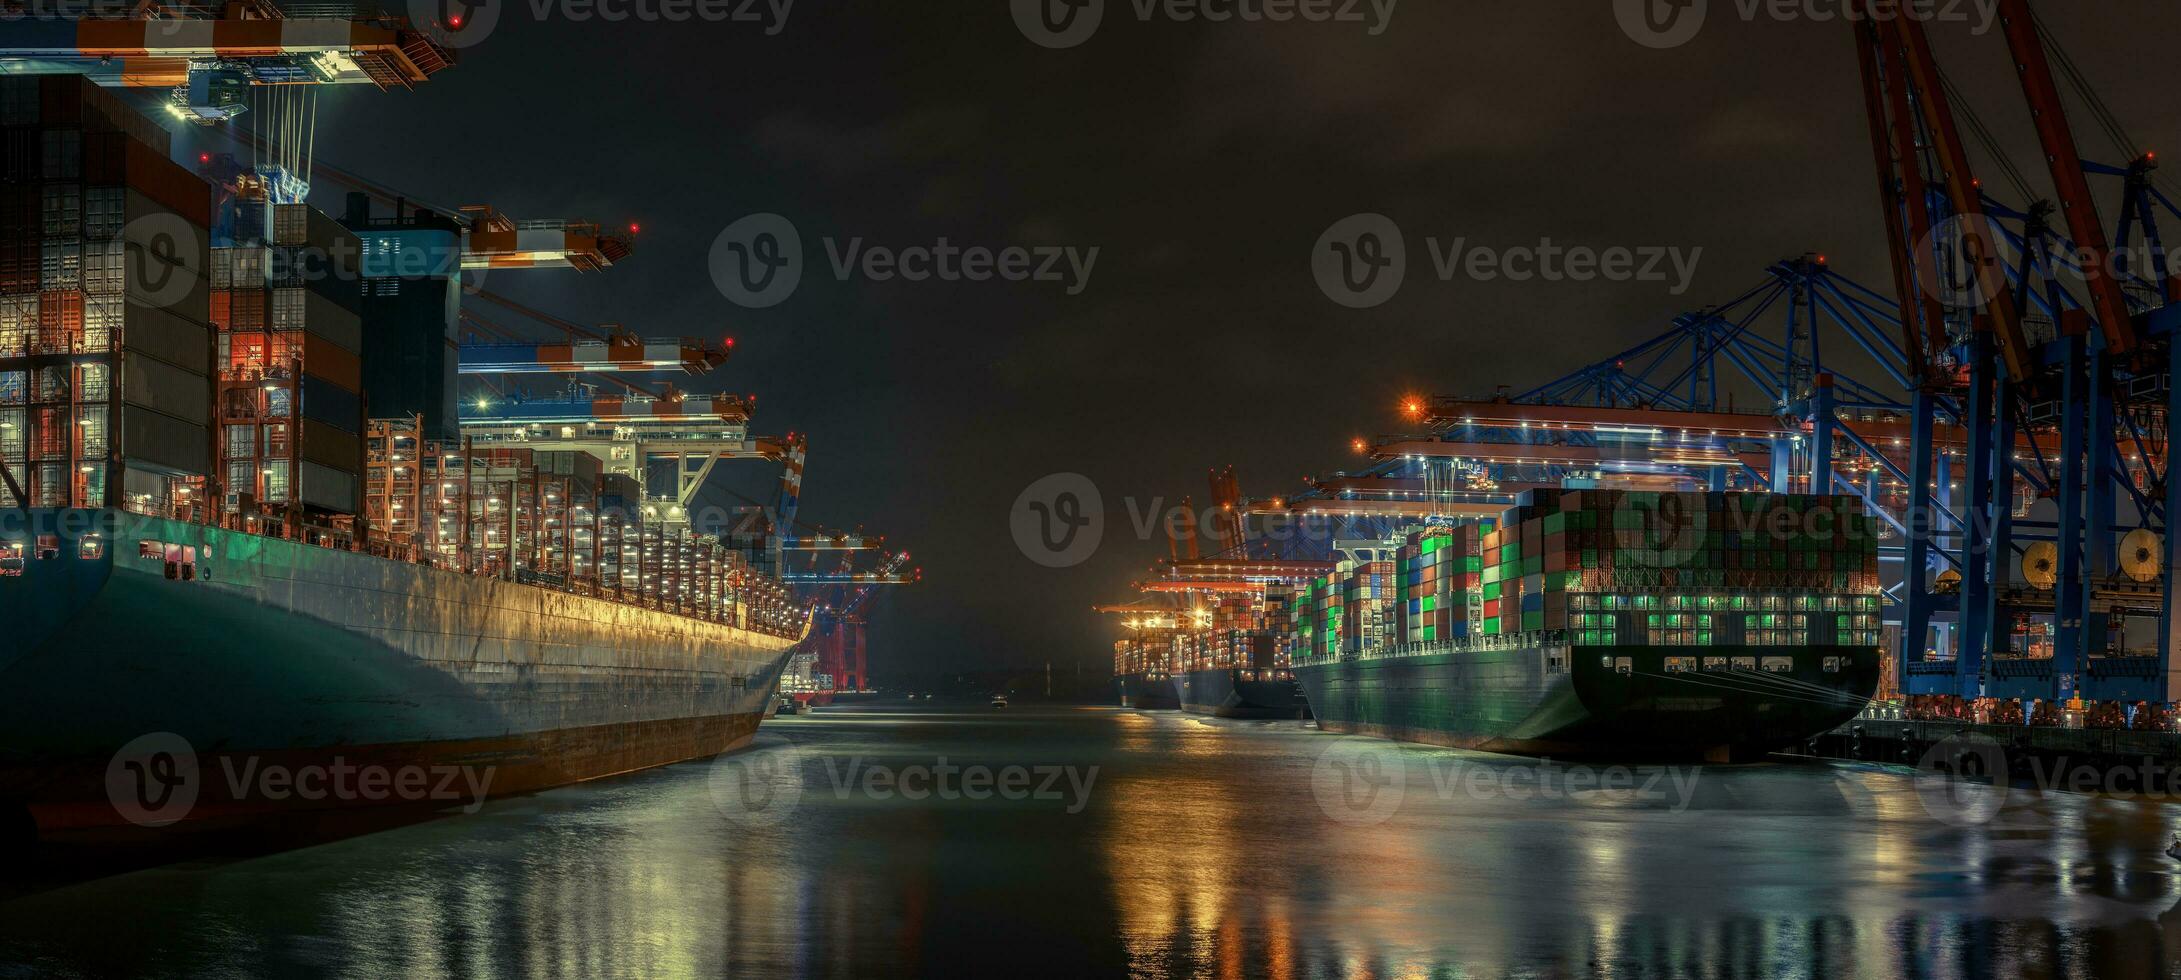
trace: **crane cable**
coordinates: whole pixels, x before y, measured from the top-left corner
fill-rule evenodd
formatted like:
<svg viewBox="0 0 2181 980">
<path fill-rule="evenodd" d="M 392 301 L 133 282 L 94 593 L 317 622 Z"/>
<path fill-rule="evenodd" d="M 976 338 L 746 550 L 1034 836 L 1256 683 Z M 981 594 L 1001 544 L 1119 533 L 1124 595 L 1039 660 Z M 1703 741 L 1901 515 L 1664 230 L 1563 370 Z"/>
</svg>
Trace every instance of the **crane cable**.
<svg viewBox="0 0 2181 980">
<path fill-rule="evenodd" d="M 2032 189 L 2023 173 L 1984 123 L 1972 104 L 1968 101 L 1949 75 L 1942 70 L 1940 75 L 1943 86 L 1958 115 L 2019 196 L 2017 199 L 2026 203 L 2040 199 L 2040 195 Z"/>
<path fill-rule="evenodd" d="M 2089 80 L 2087 75 L 2044 21 L 2032 11 L 2034 25 L 2052 60 L 2070 87 L 2087 110 L 2091 119 L 2114 149 L 2131 162 L 2143 158 L 2145 152 Z M 2169 197 L 2177 197 L 2175 184 L 2154 172 L 2150 179 L 2152 184 Z"/>
</svg>

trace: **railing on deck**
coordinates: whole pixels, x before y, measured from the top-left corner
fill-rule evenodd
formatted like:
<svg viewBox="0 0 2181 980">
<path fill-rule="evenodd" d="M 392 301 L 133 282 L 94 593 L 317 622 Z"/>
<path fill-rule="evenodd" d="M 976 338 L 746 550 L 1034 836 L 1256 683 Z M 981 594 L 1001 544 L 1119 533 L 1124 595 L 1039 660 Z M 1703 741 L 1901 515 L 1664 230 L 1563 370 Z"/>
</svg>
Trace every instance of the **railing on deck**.
<svg viewBox="0 0 2181 980">
<path fill-rule="evenodd" d="M 658 611 L 682 617 L 790 639 L 801 637 L 799 626 L 774 626 L 762 621 L 755 606 L 748 622 L 738 622 L 728 611 L 699 609 L 693 604 L 645 594 L 633 594 L 592 577 L 515 568 L 511 576 L 503 563 L 492 562 L 480 569 L 428 547 L 378 539 L 358 544 L 347 530 L 304 524 L 292 538 L 287 523 L 273 517 L 258 517 L 253 521 L 240 515 L 224 514 L 208 524 L 235 533 L 282 540 L 293 540 L 311 546 L 370 555 L 377 558 L 463 574 L 504 578 L 522 585 Z M 192 508 L 171 498 L 135 495 L 125 500 L 123 509 L 130 513 L 172 520 L 189 521 Z"/>
<path fill-rule="evenodd" d="M 1324 663 L 1345 660 L 1403 658 L 1435 655 L 1518 650 L 1541 648 L 1573 648 L 1566 630 L 1540 630 L 1463 639 L 1378 646 L 1358 652 L 1344 652 L 1337 656 L 1296 658 L 1296 663 Z"/>
</svg>

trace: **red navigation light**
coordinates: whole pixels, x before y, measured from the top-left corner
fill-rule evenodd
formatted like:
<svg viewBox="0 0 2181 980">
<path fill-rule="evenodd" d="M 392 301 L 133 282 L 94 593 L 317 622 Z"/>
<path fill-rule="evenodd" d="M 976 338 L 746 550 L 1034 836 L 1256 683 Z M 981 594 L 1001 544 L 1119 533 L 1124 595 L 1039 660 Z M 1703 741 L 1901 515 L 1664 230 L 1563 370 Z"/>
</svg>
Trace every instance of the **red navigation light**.
<svg viewBox="0 0 2181 980">
<path fill-rule="evenodd" d="M 723 345 L 727 348 L 732 349 L 735 345 L 735 339 L 731 337 L 725 337 L 723 340 Z"/>
<path fill-rule="evenodd" d="M 628 225 L 628 229 L 631 234 L 635 234 L 640 233 L 640 224 L 636 222 L 632 222 Z"/>
<path fill-rule="evenodd" d="M 463 18 L 460 14 L 451 14 L 449 17 L 449 27 L 458 29 L 462 26 Z"/>
<path fill-rule="evenodd" d="M 1352 441 L 1352 447 L 1355 452 L 1359 454 L 1364 453 L 1368 451 L 1368 445 L 1367 441 L 1361 438 L 1357 438 Z"/>
</svg>

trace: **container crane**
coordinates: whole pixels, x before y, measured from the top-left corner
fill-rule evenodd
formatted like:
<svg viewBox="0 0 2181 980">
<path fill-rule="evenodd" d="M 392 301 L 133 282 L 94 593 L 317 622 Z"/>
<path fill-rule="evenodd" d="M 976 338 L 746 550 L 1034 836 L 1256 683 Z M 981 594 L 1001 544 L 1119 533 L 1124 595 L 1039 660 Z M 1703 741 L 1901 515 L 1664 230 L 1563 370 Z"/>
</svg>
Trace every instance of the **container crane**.
<svg viewBox="0 0 2181 980">
<path fill-rule="evenodd" d="M 804 652 L 815 654 L 817 670 L 835 680 L 836 691 L 859 692 L 867 690 L 867 623 L 863 613 L 881 586 L 912 584 L 920 580 L 920 571 L 905 568 L 911 556 L 905 551 L 888 556 L 869 572 L 851 572 L 845 559 L 841 572 L 820 575 L 787 577 L 788 582 L 806 587 L 822 583 L 832 598 L 814 604 L 814 623 Z"/>
<path fill-rule="evenodd" d="M 206 125 L 230 120 L 247 110 L 251 87 L 370 83 L 382 89 L 414 87 L 455 62 L 453 51 L 405 18 L 380 16 L 341 18 L 288 18 L 280 8 L 267 2 L 232 2 L 213 10 L 140 5 L 127 17 L 65 20 L 30 16 L 0 22 L 0 58 L 6 74 L 75 74 L 108 88 L 173 88 L 166 107 L 175 118 Z"/>
<path fill-rule="evenodd" d="M 459 209 L 467 223 L 461 267 L 466 271 L 516 269 L 561 268 L 582 272 L 601 271 L 632 254 L 635 225 L 625 234 L 607 232 L 597 223 L 559 219 L 516 220 L 487 205 L 471 205 Z"/>
<path fill-rule="evenodd" d="M 459 348 L 459 373 L 466 375 L 505 375 L 628 372 L 640 373 L 678 371 L 693 375 L 705 374 L 725 364 L 733 347 L 731 338 L 717 342 L 688 337 L 672 340 L 639 337 L 614 325 L 606 325 L 606 337 L 553 343 L 465 341 Z"/>
<path fill-rule="evenodd" d="M 1920 713 L 1969 718 L 2009 699 L 2043 707 L 2024 712 L 2051 724 L 2054 705 L 2172 703 L 2181 681 L 2169 676 L 2174 643 L 2176 539 L 2165 518 L 2181 511 L 2181 480 L 2173 477 L 2165 428 L 2181 409 L 2173 380 L 2177 375 L 2171 273 L 2150 218 L 2149 153 L 2125 170 L 2084 161 L 2061 95 L 2055 61 L 2081 82 L 2025 0 L 2001 0 L 1997 11 L 2058 201 L 2008 208 L 1991 200 L 1969 171 L 1954 100 L 1938 71 L 1924 23 L 1908 17 L 1857 24 L 1856 38 L 1902 315 L 1910 335 L 1942 336 L 1955 348 L 1925 370 L 1912 396 L 1908 512 L 1928 513 L 1952 477 L 1933 430 L 1935 415 L 1954 415 L 1968 431 L 1962 469 L 1971 521 L 1958 526 L 1959 556 L 1927 525 L 1910 536 L 1904 566 L 1904 685 Z M 2046 575 L 2015 574 L 2013 558 L 2032 527 L 2007 512 L 2023 479 L 2057 502 Z M 2107 235 L 2089 184 L 2095 175 L 2123 175 L 2129 182 L 2118 235 Z M 2148 283 L 2114 259 L 2111 242 L 2128 242 L 2139 226 L 2155 247 Z M 2053 337 L 2018 347 L 2004 328 L 2031 307 L 2058 327 Z M 1945 261 L 1959 257 L 1975 289 L 1950 310 L 1938 301 Z M 2148 658 L 2125 649 L 2124 623 L 2131 616 L 2156 619 L 2158 642 Z M 2026 656 L 2016 648 L 2022 631 L 2049 622 L 2049 656 Z M 1950 615 L 1958 638 L 1949 656 L 1926 649 L 1923 638 Z M 2036 471 L 2025 473 L 2017 461 L 2024 429 L 2034 432 Z M 2141 556 L 2125 582 L 2118 535 L 2124 530 Z M 1933 554 L 1957 567 L 1959 579 L 1943 585 L 1931 578 Z M 1965 336 L 1934 332 L 1966 319 L 1975 327 Z M 1941 216 L 1962 226 L 1957 239 L 1944 233 Z M 2005 262 L 2008 246 L 2021 254 L 2019 268 Z M 1960 366 L 1941 378 L 1935 367 Z"/>
<path fill-rule="evenodd" d="M 599 272 L 632 256 L 639 226 L 632 222 L 625 232 L 607 230 L 598 222 L 557 218 L 517 219 L 485 203 L 450 209 L 426 203 L 314 158 L 296 162 L 296 175 L 307 182 L 323 180 L 345 187 L 369 200 L 388 207 L 401 218 L 417 207 L 443 216 L 462 229 L 461 269 L 469 271 L 555 268 L 586 272 Z M 231 126 L 218 131 L 229 140 L 259 153 L 278 154 L 281 142 L 249 129 Z"/>
<path fill-rule="evenodd" d="M 750 420 L 755 395 L 689 395 L 669 387 L 659 396 L 611 395 L 580 389 L 555 396 L 508 395 L 500 397 L 480 396 L 463 402 L 461 417 L 464 427 L 520 425 L 576 427 L 652 423 L 717 426 L 738 426 Z"/>
</svg>

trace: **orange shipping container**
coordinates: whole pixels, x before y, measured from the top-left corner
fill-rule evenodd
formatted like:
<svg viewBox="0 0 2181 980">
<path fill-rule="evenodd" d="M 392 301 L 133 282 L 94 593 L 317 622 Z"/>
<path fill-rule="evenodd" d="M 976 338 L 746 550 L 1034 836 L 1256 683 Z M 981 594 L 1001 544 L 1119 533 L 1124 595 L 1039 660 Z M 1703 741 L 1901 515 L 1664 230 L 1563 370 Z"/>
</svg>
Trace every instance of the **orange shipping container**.
<svg viewBox="0 0 2181 980">
<path fill-rule="evenodd" d="M 360 393 L 360 357 L 313 333 L 304 332 L 303 337 L 303 369 L 307 374 L 332 383 L 350 393 Z"/>
</svg>

